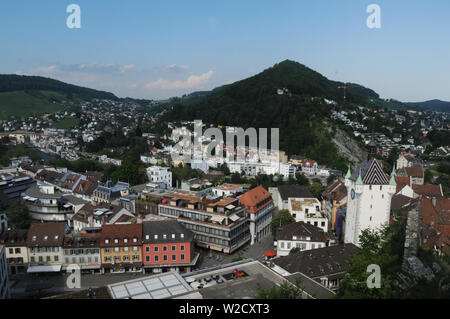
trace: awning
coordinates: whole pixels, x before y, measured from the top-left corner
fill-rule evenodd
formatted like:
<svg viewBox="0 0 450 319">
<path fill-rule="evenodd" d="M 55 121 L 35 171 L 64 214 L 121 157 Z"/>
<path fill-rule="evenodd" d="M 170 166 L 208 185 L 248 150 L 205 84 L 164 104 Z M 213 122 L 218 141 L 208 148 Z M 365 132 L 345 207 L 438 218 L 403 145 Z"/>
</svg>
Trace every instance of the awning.
<svg viewBox="0 0 450 319">
<path fill-rule="evenodd" d="M 226 217 L 219 216 L 213 215 L 215 216 L 212 216 L 211 220 L 214 222 L 222 223 L 225 218 Z"/>
<path fill-rule="evenodd" d="M 54 265 L 36 266 L 29 266 L 27 272 L 30 273 L 52 272 L 60 272 L 62 267 L 62 264 L 58 264 L 60 265 Z"/>
<path fill-rule="evenodd" d="M 264 252 L 264 255 L 268 257 L 272 257 L 276 256 L 276 252 L 274 251 L 268 251 Z"/>
</svg>

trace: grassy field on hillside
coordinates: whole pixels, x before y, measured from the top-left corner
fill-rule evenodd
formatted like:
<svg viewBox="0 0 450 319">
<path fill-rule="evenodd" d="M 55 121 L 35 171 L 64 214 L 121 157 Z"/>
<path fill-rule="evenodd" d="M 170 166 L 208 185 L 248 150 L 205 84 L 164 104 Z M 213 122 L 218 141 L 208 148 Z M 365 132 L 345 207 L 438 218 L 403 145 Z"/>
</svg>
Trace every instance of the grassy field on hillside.
<svg viewBox="0 0 450 319">
<path fill-rule="evenodd" d="M 52 113 L 63 109 L 59 104 L 52 103 L 51 98 L 57 101 L 61 101 L 65 99 L 64 95 L 56 92 L 46 91 L 15 91 L 13 92 L 4 92 L 0 93 L 0 120 L 6 119 L 10 116 L 22 116 L 26 117 L 36 115 L 41 115 L 47 112 Z"/>
<path fill-rule="evenodd" d="M 71 117 L 67 117 L 54 123 L 53 127 L 57 129 L 67 129 L 67 130 L 75 128 L 78 126 L 79 120 L 76 118 Z"/>
</svg>

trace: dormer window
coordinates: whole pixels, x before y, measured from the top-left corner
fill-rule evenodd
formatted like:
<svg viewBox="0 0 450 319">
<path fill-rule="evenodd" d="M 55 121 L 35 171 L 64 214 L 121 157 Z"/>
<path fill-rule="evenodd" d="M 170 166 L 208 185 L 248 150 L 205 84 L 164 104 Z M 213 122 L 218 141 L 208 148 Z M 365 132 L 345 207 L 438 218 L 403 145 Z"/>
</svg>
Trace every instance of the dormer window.
<svg viewBox="0 0 450 319">
<path fill-rule="evenodd" d="M 165 233 L 163 236 L 163 239 L 167 239 L 167 235 Z"/>
<path fill-rule="evenodd" d="M 133 242 L 136 243 L 137 242 L 137 238 L 135 238 L 137 237 L 133 238 Z"/>
<path fill-rule="evenodd" d="M 172 234 L 172 239 L 175 239 L 175 234 Z"/>
<path fill-rule="evenodd" d="M 124 238 L 124 243 L 128 243 L 128 239 L 126 238 Z"/>
<path fill-rule="evenodd" d="M 158 235 L 154 235 L 154 239 L 158 239 Z"/>
<path fill-rule="evenodd" d="M 105 239 L 105 244 L 109 244 L 109 239 Z"/>
<path fill-rule="evenodd" d="M 148 235 L 146 235 L 146 240 L 149 240 L 150 236 Z"/>
<path fill-rule="evenodd" d="M 114 239 L 114 243 L 118 243 L 120 241 L 117 239 L 118 238 Z"/>
<path fill-rule="evenodd" d="M 44 240 L 48 240 L 48 236 L 44 236 Z"/>
<path fill-rule="evenodd" d="M 59 236 L 57 235 L 55 235 L 54 238 L 54 240 L 58 240 Z"/>
<path fill-rule="evenodd" d="M 179 235 L 181 236 L 179 237 L 184 238 L 184 234 L 183 233 Z"/>
<path fill-rule="evenodd" d="M 32 241 L 36 241 L 37 237 L 35 235 L 33 236 L 32 237 Z"/>
</svg>

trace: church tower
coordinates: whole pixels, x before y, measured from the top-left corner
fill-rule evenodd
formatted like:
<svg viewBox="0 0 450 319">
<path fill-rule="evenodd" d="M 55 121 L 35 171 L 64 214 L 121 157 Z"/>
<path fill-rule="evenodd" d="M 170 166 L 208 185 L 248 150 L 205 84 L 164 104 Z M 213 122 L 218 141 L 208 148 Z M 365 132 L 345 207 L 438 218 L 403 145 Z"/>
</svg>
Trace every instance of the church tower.
<svg viewBox="0 0 450 319">
<path fill-rule="evenodd" d="M 375 148 L 370 147 L 368 159 L 362 163 L 351 173 L 350 166 L 345 177 L 345 185 L 347 188 L 347 208 L 344 239 L 345 243 L 352 243 L 359 246 L 359 237 L 364 229 L 369 228 L 373 230 L 380 229 L 381 226 L 389 224 L 390 217 L 391 199 L 395 192 L 396 188 L 396 182 L 392 174 L 390 181 L 384 172 L 381 165 L 375 158 Z"/>
</svg>

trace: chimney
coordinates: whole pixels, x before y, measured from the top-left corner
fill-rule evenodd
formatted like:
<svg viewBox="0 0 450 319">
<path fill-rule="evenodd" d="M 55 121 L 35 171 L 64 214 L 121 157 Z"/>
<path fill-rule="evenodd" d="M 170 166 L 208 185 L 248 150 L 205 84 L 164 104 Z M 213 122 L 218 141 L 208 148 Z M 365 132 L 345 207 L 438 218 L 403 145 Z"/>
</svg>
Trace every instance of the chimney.
<svg viewBox="0 0 450 319">
<path fill-rule="evenodd" d="M 432 198 L 432 204 L 435 208 L 436 204 L 436 198 L 434 195 Z"/>
</svg>

